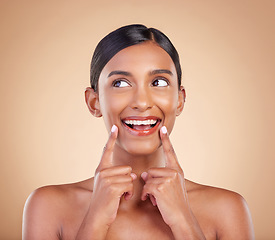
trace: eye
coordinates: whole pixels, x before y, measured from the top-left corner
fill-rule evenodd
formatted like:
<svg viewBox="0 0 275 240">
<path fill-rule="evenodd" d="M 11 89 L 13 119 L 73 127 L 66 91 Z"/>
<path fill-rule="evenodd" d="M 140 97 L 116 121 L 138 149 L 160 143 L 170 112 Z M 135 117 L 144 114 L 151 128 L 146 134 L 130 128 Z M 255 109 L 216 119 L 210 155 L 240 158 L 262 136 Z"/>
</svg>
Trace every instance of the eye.
<svg viewBox="0 0 275 240">
<path fill-rule="evenodd" d="M 127 81 L 123 80 L 115 80 L 112 84 L 113 87 L 120 88 L 129 87 L 130 85 Z"/>
<path fill-rule="evenodd" d="M 161 79 L 156 79 L 152 82 L 152 86 L 157 87 L 165 87 L 169 85 L 167 80 Z"/>
</svg>

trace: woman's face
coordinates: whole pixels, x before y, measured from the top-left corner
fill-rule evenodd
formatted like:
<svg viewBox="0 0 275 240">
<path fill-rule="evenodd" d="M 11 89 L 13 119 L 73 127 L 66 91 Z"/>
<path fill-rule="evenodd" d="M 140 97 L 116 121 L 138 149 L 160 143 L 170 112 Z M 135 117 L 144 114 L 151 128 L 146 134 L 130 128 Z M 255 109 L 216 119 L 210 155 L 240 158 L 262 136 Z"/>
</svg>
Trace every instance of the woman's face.
<svg viewBox="0 0 275 240">
<path fill-rule="evenodd" d="M 98 95 L 99 107 L 107 128 L 109 131 L 114 123 L 119 128 L 117 145 L 132 154 L 150 154 L 157 150 L 161 143 L 159 135 L 160 128 L 165 125 L 170 133 L 171 132 L 177 115 L 182 111 L 184 94 L 183 90 L 179 91 L 175 66 L 170 56 L 159 46 L 151 42 L 147 42 L 137 45 L 131 46 L 120 51 L 107 63 L 100 74 L 98 86 Z"/>
</svg>

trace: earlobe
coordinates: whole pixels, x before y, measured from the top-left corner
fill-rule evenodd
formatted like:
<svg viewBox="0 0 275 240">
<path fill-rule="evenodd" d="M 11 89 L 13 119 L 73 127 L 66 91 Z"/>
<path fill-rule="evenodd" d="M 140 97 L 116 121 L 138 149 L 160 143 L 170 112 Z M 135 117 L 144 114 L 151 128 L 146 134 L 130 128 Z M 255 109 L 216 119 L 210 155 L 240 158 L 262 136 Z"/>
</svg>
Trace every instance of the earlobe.
<svg viewBox="0 0 275 240">
<path fill-rule="evenodd" d="M 90 87 L 87 87 L 85 91 L 85 100 L 89 110 L 92 114 L 93 116 L 97 117 L 101 117 L 102 115 L 100 108 L 98 93 L 94 91 L 95 90 Z"/>
<path fill-rule="evenodd" d="M 185 87 L 181 86 L 179 92 L 178 100 L 178 104 L 177 109 L 176 116 L 179 116 L 183 110 L 186 97 L 186 93 L 184 88 Z"/>
</svg>

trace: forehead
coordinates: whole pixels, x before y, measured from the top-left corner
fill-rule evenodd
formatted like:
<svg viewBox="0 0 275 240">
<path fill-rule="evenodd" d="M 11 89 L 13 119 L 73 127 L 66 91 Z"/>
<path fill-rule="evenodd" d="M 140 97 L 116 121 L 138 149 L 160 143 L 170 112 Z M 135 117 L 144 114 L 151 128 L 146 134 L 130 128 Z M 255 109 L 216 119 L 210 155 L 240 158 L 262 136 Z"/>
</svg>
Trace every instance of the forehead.
<svg viewBox="0 0 275 240">
<path fill-rule="evenodd" d="M 102 71 L 100 75 L 104 76 L 112 71 L 117 70 L 122 70 L 132 72 L 138 71 L 147 72 L 157 69 L 165 69 L 170 70 L 176 77 L 176 71 L 175 66 L 171 58 L 167 52 L 155 43 L 149 42 L 145 42 L 143 43 L 128 47 L 122 50 L 115 55 L 111 59 L 105 66 Z"/>
</svg>

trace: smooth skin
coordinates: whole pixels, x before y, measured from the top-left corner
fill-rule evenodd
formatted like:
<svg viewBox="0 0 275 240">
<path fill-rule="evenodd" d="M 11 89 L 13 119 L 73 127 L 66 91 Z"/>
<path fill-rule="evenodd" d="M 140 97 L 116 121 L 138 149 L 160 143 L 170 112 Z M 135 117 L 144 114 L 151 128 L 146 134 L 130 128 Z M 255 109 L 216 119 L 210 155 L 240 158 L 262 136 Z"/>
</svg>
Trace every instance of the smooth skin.
<svg viewBox="0 0 275 240">
<path fill-rule="evenodd" d="M 102 71 L 99 80 L 99 90 L 95 93 L 92 88 L 87 88 L 85 92 L 86 103 L 91 113 L 97 117 L 103 116 L 107 128 L 110 134 L 94 177 L 78 183 L 43 187 L 33 192 L 26 202 L 23 218 L 23 240 L 62 239 L 87 240 L 122 239 L 180 239 L 220 239 L 224 240 L 235 239 L 254 239 L 252 220 L 245 200 L 238 194 L 227 190 L 201 185 L 190 181 L 185 178 L 183 169 L 178 160 L 169 137 L 176 118 L 182 112 L 185 98 L 185 91 L 183 87 L 178 88 L 175 67 L 170 57 L 162 48 L 151 42 L 147 42 L 129 47 L 119 52 L 108 62 Z M 146 136 L 136 136 L 127 131 L 122 120 L 130 116 L 157 116 L 161 121 L 157 131 Z"/>
</svg>

